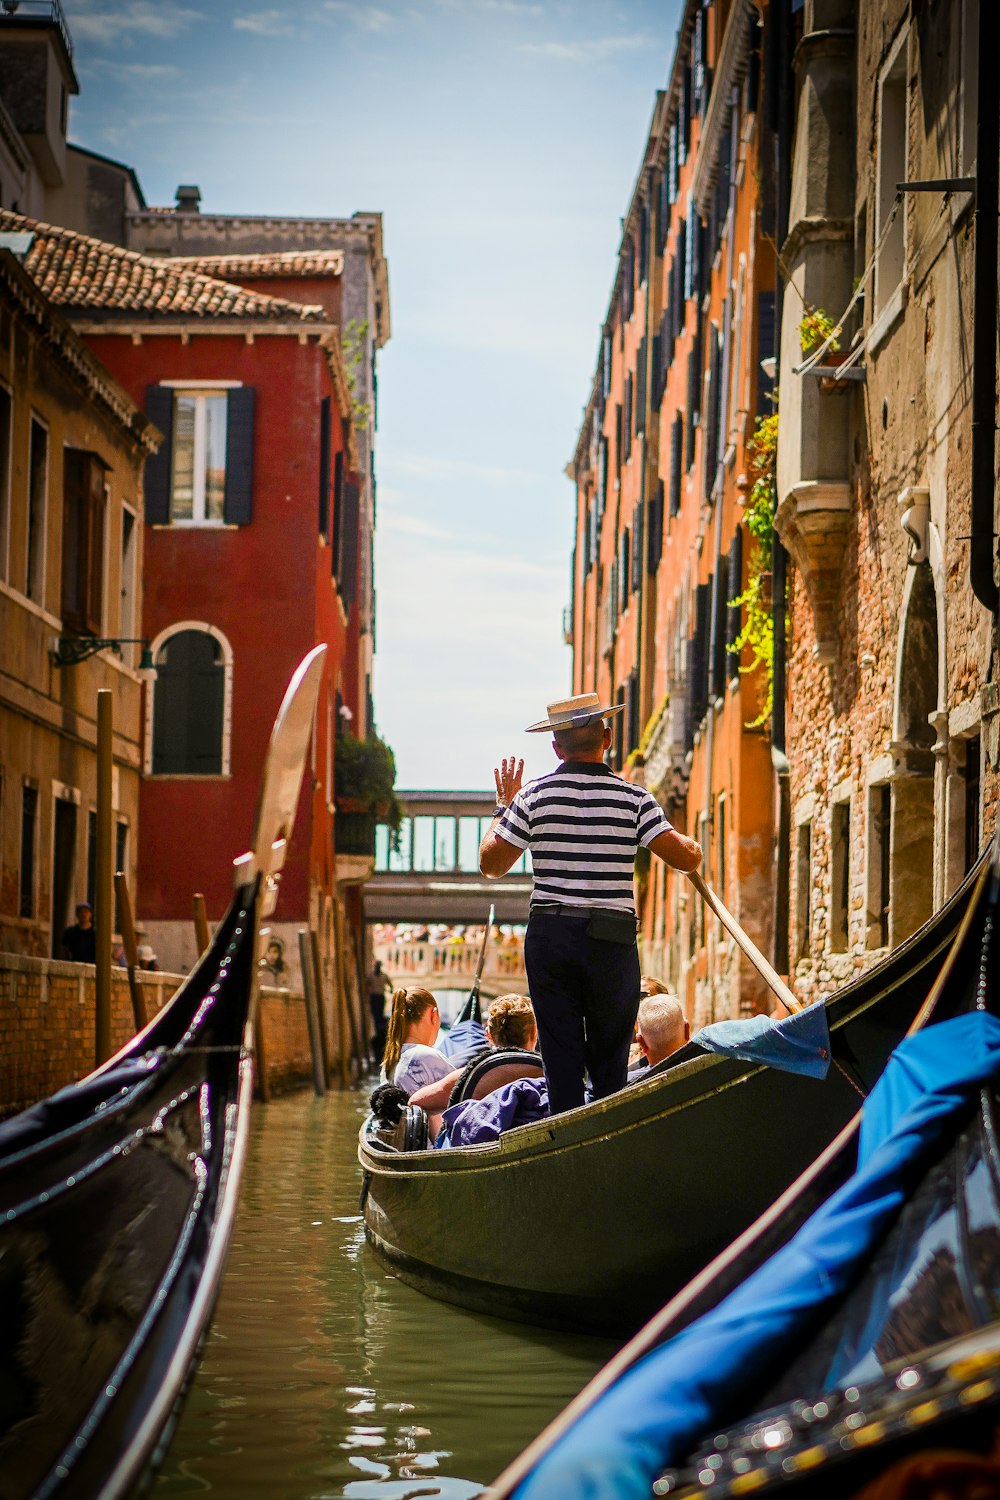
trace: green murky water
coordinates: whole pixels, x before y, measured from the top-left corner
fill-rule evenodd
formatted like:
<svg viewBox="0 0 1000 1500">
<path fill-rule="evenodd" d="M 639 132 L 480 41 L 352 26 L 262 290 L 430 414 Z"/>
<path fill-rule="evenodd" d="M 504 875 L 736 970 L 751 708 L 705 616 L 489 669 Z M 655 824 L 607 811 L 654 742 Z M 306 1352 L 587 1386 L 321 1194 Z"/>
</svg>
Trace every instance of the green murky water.
<svg viewBox="0 0 1000 1500">
<path fill-rule="evenodd" d="M 605 1341 L 532 1329 L 471 1314 L 426 1298 L 387 1273 L 366 1248 L 357 1207 L 359 1176 L 355 1153 L 365 1096 L 334 1094 L 321 1101 L 303 1093 L 256 1110 L 239 1214 L 216 1318 L 185 1410 L 153 1493 L 156 1498 L 203 1495 L 287 1500 L 350 1497 L 354 1500 L 405 1500 L 437 1496 L 460 1500 L 475 1496 L 583 1384 L 612 1351 Z"/>
</svg>

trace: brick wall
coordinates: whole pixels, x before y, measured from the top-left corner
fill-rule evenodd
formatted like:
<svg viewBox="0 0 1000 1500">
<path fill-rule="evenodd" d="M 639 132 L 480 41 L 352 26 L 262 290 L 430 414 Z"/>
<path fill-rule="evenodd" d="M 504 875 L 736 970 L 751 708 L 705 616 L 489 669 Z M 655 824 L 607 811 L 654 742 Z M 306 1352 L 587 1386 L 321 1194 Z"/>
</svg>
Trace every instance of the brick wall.
<svg viewBox="0 0 1000 1500">
<path fill-rule="evenodd" d="M 90 1072 L 94 1066 L 95 971 L 93 966 L 0 953 L 0 1119 L 21 1110 Z M 312 1076 L 303 996 L 285 990 L 264 990 L 261 997 L 265 1055 L 271 1089 L 278 1092 L 306 1084 Z M 116 1051 L 135 1033 L 126 971 L 112 970 L 112 1044 Z M 152 1017 L 166 1004 L 184 976 L 161 973 L 140 973 L 148 1014 Z"/>
</svg>

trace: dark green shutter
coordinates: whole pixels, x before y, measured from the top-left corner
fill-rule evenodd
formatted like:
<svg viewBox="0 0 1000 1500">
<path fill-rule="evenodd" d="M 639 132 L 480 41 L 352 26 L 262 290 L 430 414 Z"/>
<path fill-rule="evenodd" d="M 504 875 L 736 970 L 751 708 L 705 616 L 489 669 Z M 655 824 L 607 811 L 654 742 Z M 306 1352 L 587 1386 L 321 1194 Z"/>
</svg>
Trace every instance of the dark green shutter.
<svg viewBox="0 0 1000 1500">
<path fill-rule="evenodd" d="M 319 497 L 318 518 L 318 528 L 320 535 L 329 540 L 331 429 L 331 413 L 330 396 L 322 398 L 320 409 Z"/>
<path fill-rule="evenodd" d="M 638 592 L 642 585 L 643 555 L 643 506 L 641 500 L 636 508 L 633 519 L 633 526 L 631 548 L 631 586 L 633 591 Z"/>
<path fill-rule="evenodd" d="M 253 484 L 253 459 L 255 392 L 254 387 L 239 387 L 228 391 L 227 407 L 226 470 L 225 482 L 224 517 L 227 524 L 246 525 L 252 521 Z"/>
<path fill-rule="evenodd" d="M 731 603 L 742 593 L 743 586 L 742 575 L 742 527 L 737 527 L 730 545 L 728 557 L 727 598 L 727 627 L 726 634 L 727 646 L 734 646 L 742 627 L 742 607 Z M 728 674 L 731 680 L 738 677 L 740 664 L 739 653 L 732 651 L 728 651 Z"/>
<path fill-rule="evenodd" d="M 146 413 L 150 420 L 164 435 L 164 441 L 157 453 L 151 455 L 146 459 L 144 483 L 144 509 L 146 524 L 168 524 L 170 520 L 170 495 L 173 405 L 173 389 L 160 385 L 151 385 L 146 390 Z"/>
<path fill-rule="evenodd" d="M 333 506 L 331 520 L 332 557 L 331 562 L 333 577 L 338 578 L 340 570 L 341 540 L 341 521 L 343 509 L 344 469 L 344 450 L 338 450 L 334 457 Z"/>
<path fill-rule="evenodd" d="M 650 575 L 656 574 L 662 555 L 664 487 L 662 480 L 657 483 L 650 503 L 648 521 L 647 568 Z"/>
<path fill-rule="evenodd" d="M 343 496 L 341 510 L 341 534 L 339 588 L 346 610 L 350 611 L 356 599 L 358 575 L 358 542 L 360 491 L 358 483 L 346 481 L 343 486 Z"/>
<path fill-rule="evenodd" d="M 716 575 L 716 591 L 714 603 L 714 632 L 711 693 L 713 699 L 721 698 L 724 694 L 727 677 L 727 654 L 726 650 L 728 614 L 728 564 L 726 554 L 719 554 Z"/>
<path fill-rule="evenodd" d="M 683 425 L 683 418 L 679 415 L 674 418 L 671 430 L 671 440 L 669 482 L 669 514 L 672 518 L 679 513 L 681 501 L 681 456 Z"/>
</svg>

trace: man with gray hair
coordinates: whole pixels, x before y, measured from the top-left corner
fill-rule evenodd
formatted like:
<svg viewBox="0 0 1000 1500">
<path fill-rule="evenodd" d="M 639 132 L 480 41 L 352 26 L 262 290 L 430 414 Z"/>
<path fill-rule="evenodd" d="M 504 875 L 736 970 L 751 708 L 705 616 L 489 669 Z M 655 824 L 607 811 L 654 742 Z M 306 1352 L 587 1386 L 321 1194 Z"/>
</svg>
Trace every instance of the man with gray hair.
<svg viewBox="0 0 1000 1500">
<path fill-rule="evenodd" d="M 603 1098 L 623 1087 L 640 990 L 633 883 L 635 856 L 640 845 L 680 871 L 695 871 L 701 862 L 701 845 L 674 829 L 649 791 L 616 775 L 604 761 L 613 737 L 606 721 L 622 708 L 602 705 L 596 692 L 549 704 L 547 718 L 529 727 L 527 733 L 551 732 L 558 768 L 522 789 L 523 760 L 506 759 L 494 770 L 498 799 L 492 823 L 480 846 L 480 868 L 487 877 L 503 876 L 526 848 L 532 855 L 533 889 L 523 953 L 553 1115 L 584 1103 L 584 1074 L 590 1074 L 592 1098 Z"/>
<path fill-rule="evenodd" d="M 661 993 L 648 996 L 640 1001 L 636 1022 L 636 1039 L 643 1057 L 628 1071 L 629 1082 L 642 1078 L 648 1070 L 674 1053 L 690 1039 L 690 1027 L 679 999 L 671 993 Z"/>
</svg>

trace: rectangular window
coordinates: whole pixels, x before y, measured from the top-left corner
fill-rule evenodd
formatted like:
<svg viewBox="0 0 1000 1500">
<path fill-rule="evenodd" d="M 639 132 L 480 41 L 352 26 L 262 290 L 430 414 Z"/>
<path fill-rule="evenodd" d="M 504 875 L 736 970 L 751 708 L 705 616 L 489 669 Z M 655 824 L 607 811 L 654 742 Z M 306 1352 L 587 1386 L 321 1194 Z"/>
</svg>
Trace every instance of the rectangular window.
<svg viewBox="0 0 1000 1500">
<path fill-rule="evenodd" d="M 45 562 L 45 545 L 49 443 L 47 429 L 36 419 L 32 418 L 30 428 L 27 545 L 25 595 L 39 604 L 43 603 Z"/>
<path fill-rule="evenodd" d="M 412 869 L 419 872 L 431 872 L 434 868 L 434 821 L 433 816 L 416 816 L 413 820 Z"/>
<path fill-rule="evenodd" d="M 456 865 L 456 820 L 452 815 L 435 818 L 435 870 L 449 872 L 454 870 Z"/>
<path fill-rule="evenodd" d="M 981 736 L 977 735 L 967 739 L 965 747 L 964 782 L 964 868 L 966 873 L 972 868 L 978 856 L 980 844 L 981 760 Z"/>
<path fill-rule="evenodd" d="M 882 245 L 875 267 L 875 313 L 883 309 L 903 278 L 905 253 L 904 224 L 904 202 L 897 202 L 897 183 L 906 179 L 907 105 L 906 67 L 907 39 L 904 33 L 879 87 L 878 150 L 878 171 L 875 228 L 876 242 Z"/>
<path fill-rule="evenodd" d="M 106 504 L 106 466 L 93 454 L 67 447 L 64 451 L 64 483 L 61 612 L 64 625 L 75 632 L 99 635 L 102 629 L 103 603 L 104 528 Z"/>
<path fill-rule="evenodd" d="M 136 613 L 137 550 L 137 530 L 135 513 L 123 505 L 121 526 L 120 593 L 120 605 L 119 618 L 121 635 L 126 638 L 135 637 L 139 631 Z"/>
<path fill-rule="evenodd" d="M 458 866 L 461 871 L 467 873 L 476 873 L 479 869 L 480 821 L 478 817 L 471 815 L 459 817 L 458 824 Z"/>
<path fill-rule="evenodd" d="M 12 400 L 9 390 L 0 385 L 0 578 L 7 580 L 9 568 L 10 504 L 11 474 Z"/>
<path fill-rule="evenodd" d="M 850 898 L 850 801 L 834 803 L 831 816 L 831 878 L 829 946 L 832 952 L 846 952 L 848 947 Z"/>
<path fill-rule="evenodd" d="M 869 787 L 869 822 L 867 846 L 867 929 L 866 946 L 870 949 L 889 948 L 890 939 L 891 804 L 891 787 L 887 782 Z"/>
<path fill-rule="evenodd" d="M 384 873 L 388 871 L 389 865 L 389 829 L 387 824 L 376 824 L 375 849 L 375 873 Z"/>
<path fill-rule="evenodd" d="M 174 393 L 173 407 L 170 503 L 170 521 L 195 524 L 221 524 L 224 520 L 225 500 L 227 424 L 227 396 L 225 392 L 178 392 Z"/>
<path fill-rule="evenodd" d="M 19 917 L 32 919 L 35 915 L 35 878 L 37 843 L 38 792 L 36 787 L 25 785 L 22 789 L 19 890 Z"/>
<path fill-rule="evenodd" d="M 128 836 L 129 826 L 126 821 L 118 819 L 115 826 L 115 873 L 121 873 L 127 880 L 128 876 L 127 862 L 128 850 Z M 114 929 L 116 933 L 121 933 L 121 919 L 116 889 L 114 912 Z"/>
<path fill-rule="evenodd" d="M 807 959 L 810 955 L 811 923 L 812 916 L 811 821 L 798 825 L 796 855 L 796 921 L 797 953 L 798 959 Z"/>
<path fill-rule="evenodd" d="M 413 820 L 405 817 L 401 822 L 398 835 L 394 845 L 389 850 L 388 863 L 390 872 L 398 873 L 410 872 L 411 867 L 411 845 Z"/>
</svg>

